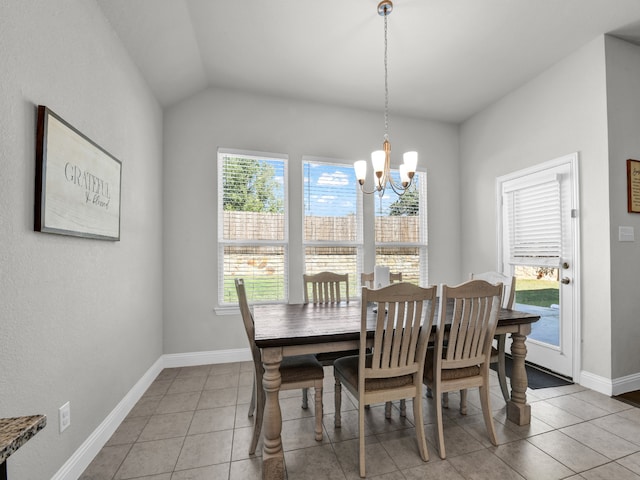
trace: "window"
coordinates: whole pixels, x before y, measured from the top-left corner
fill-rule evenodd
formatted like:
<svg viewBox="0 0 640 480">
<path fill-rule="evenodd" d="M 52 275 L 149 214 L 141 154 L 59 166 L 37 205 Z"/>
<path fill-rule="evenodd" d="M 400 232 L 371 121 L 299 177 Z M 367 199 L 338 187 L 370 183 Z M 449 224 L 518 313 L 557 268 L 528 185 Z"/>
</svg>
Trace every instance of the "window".
<svg viewBox="0 0 640 480">
<path fill-rule="evenodd" d="M 380 197 L 376 196 L 375 216 L 376 264 L 389 267 L 391 272 L 401 272 L 403 276 L 403 281 L 424 285 L 428 285 L 427 272 L 427 243 L 426 172 L 417 172 L 414 178 L 414 185 L 402 195 L 398 195 L 390 188 L 386 189 L 384 196 Z M 394 178 L 398 180 L 397 171 L 391 171 Z"/>
<path fill-rule="evenodd" d="M 254 303 L 286 301 L 288 296 L 287 267 L 288 263 L 288 224 L 286 187 L 287 183 L 287 156 L 269 154 L 251 153 L 225 149 L 218 149 L 218 216 L 219 306 L 237 306 L 237 296 L 235 291 L 234 278 L 244 278 L 248 300 Z"/>
<path fill-rule="evenodd" d="M 327 271 L 349 274 L 349 293 L 356 293 L 357 275 L 360 270 L 362 251 L 362 206 L 354 171 L 352 165 L 329 163 L 303 158 L 304 194 L 304 238 L 305 272 L 311 274 Z"/>
</svg>

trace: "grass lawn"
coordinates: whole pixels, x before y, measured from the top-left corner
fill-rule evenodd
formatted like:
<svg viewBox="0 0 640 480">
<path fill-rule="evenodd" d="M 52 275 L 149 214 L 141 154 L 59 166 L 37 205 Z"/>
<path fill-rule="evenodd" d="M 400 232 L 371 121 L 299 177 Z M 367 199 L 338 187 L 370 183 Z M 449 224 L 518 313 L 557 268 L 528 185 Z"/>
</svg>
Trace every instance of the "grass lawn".
<svg viewBox="0 0 640 480">
<path fill-rule="evenodd" d="M 559 304 L 559 289 L 557 281 L 541 279 L 518 279 L 516 283 L 516 295 L 515 302 L 525 304 L 545 307 L 549 307 L 553 304 Z"/>
</svg>

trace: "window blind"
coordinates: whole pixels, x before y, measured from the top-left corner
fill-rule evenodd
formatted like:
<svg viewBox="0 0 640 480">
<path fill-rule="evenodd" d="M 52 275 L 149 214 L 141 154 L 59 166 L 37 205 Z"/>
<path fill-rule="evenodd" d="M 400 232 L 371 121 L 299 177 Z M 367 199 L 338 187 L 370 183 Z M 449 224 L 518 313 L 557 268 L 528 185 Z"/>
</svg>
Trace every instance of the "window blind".
<svg viewBox="0 0 640 480">
<path fill-rule="evenodd" d="M 260 155 L 234 151 L 218 150 L 218 184 L 219 290 L 219 304 L 224 305 L 237 303 L 234 281 L 237 277 L 244 279 L 248 300 L 252 302 L 286 301 L 287 297 L 287 243 L 288 221 L 286 211 L 286 159 L 272 154 Z"/>
<path fill-rule="evenodd" d="M 376 259 L 376 265 L 388 266 L 392 272 L 401 272 L 405 281 L 418 284 L 422 282 L 427 283 L 426 277 L 427 267 L 426 177 L 424 173 L 417 172 L 414 178 L 414 186 L 402 195 L 398 195 L 391 188 L 387 188 L 384 195 L 380 197 L 376 196 L 375 219 Z M 394 178 L 398 181 L 398 171 L 391 171 Z"/>
<path fill-rule="evenodd" d="M 356 276 L 361 263 L 362 247 L 362 233 L 361 200 L 358 194 L 355 175 L 351 165 L 331 163 L 308 158 L 303 160 L 305 273 L 311 274 L 327 271 L 338 273 L 348 273 L 350 281 L 350 292 L 355 292 Z"/>
<path fill-rule="evenodd" d="M 558 266 L 560 261 L 562 242 L 561 194 L 559 180 L 555 179 L 532 185 L 527 185 L 504 192 L 503 197 L 506 207 L 508 237 L 508 257 L 511 264 L 522 265 Z"/>
</svg>

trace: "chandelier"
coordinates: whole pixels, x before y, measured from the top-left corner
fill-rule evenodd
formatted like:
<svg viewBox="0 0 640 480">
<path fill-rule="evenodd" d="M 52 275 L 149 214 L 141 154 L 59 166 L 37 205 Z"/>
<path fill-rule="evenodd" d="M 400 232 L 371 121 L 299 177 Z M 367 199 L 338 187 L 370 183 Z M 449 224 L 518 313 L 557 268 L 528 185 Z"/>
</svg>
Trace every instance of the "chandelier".
<svg viewBox="0 0 640 480">
<path fill-rule="evenodd" d="M 416 170 L 418 155 L 416 151 L 404 152 L 403 159 L 404 163 L 399 167 L 400 179 L 399 184 L 390 175 L 390 160 L 391 146 L 388 133 L 388 76 L 387 53 L 387 18 L 394 8 L 391 0 L 382 0 L 378 5 L 377 10 L 379 15 L 384 17 L 384 76 L 385 94 L 384 115 L 385 129 L 383 149 L 372 152 L 371 157 L 372 166 L 375 174 L 374 183 L 374 189 L 370 191 L 365 190 L 364 186 L 367 172 L 367 162 L 363 160 L 355 161 L 354 168 L 357 180 L 363 193 L 370 194 L 377 192 L 382 197 L 388 185 L 398 195 L 403 195 L 411 185 Z"/>
</svg>

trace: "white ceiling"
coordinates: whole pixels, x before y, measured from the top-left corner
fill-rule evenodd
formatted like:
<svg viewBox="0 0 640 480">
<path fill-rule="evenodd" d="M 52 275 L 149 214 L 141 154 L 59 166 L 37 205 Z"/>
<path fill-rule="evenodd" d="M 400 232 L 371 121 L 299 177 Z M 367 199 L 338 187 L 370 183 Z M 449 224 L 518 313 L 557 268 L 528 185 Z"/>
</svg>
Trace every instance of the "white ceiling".
<svg viewBox="0 0 640 480">
<path fill-rule="evenodd" d="M 162 105 L 168 106 L 209 86 L 217 86 L 381 111 L 384 105 L 383 20 L 377 13 L 377 0 L 345 0 L 326 2 L 313 0 L 98 0 L 99 5 Z M 389 112 L 455 122 L 460 122 L 521 85 L 556 62 L 603 33 L 612 33 L 637 43 L 640 38 L 640 0 L 395 0 L 393 13 L 388 17 L 389 61 Z"/>
</svg>

